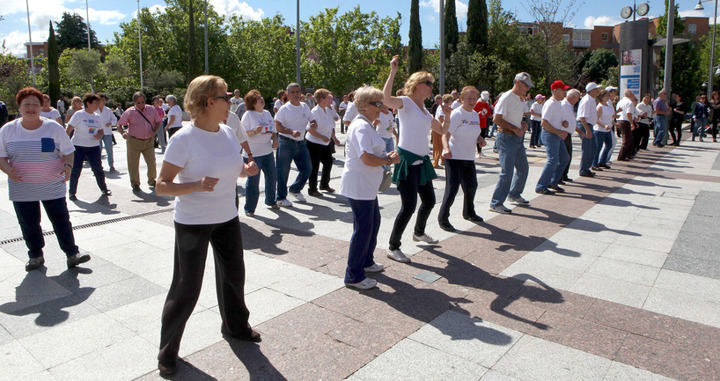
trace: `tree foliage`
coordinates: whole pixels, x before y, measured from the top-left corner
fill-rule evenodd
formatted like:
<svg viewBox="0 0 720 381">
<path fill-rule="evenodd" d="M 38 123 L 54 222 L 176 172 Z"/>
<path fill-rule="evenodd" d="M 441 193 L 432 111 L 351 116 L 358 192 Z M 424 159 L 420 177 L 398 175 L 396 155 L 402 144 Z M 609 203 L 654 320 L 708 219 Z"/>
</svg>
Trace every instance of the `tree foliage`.
<svg viewBox="0 0 720 381">
<path fill-rule="evenodd" d="M 60 52 L 66 49 L 78 49 L 87 48 L 88 44 L 87 25 L 84 19 L 76 13 L 71 14 L 67 12 L 64 12 L 60 21 L 55 23 L 55 28 L 57 32 L 57 41 Z M 99 44 L 95 31 L 90 27 L 91 46 L 96 48 Z"/>
<path fill-rule="evenodd" d="M 444 14 L 444 21 L 445 47 L 445 55 L 448 60 L 457 49 L 457 46 L 459 39 L 455 0 L 439 0 L 441 1 L 445 1 Z"/>
<path fill-rule="evenodd" d="M 410 24 L 409 27 L 409 44 L 408 48 L 409 62 L 408 70 L 411 73 L 421 70 L 423 61 L 422 33 L 421 29 L 419 13 L 419 0 L 411 0 Z"/>
<path fill-rule="evenodd" d="M 487 48 L 488 38 L 488 10 L 485 0 L 469 0 L 468 4 L 467 25 L 467 41 L 472 52 L 477 52 L 485 50 Z"/>
<path fill-rule="evenodd" d="M 612 51 L 605 49 L 598 49 L 596 50 L 590 51 L 584 63 L 581 74 L 581 80 L 585 80 L 588 82 L 593 81 L 599 83 L 609 78 L 609 69 L 618 66 L 619 64 L 617 57 Z"/>
</svg>

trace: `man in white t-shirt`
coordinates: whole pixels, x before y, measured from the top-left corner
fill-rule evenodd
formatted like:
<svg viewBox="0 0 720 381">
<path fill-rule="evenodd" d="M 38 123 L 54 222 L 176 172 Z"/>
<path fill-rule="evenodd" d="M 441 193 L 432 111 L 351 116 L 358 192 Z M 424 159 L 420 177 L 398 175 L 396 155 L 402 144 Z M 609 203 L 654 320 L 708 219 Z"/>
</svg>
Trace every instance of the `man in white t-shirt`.
<svg viewBox="0 0 720 381">
<path fill-rule="evenodd" d="M 276 202 L 278 206 L 289 207 L 293 205 L 287 198 L 288 191 L 299 202 L 306 202 L 305 198 L 300 192 L 309 178 L 312 168 L 311 158 L 304 137 L 305 132 L 308 124 L 317 125 L 311 118 L 311 111 L 307 104 L 300 102 L 301 94 L 301 86 L 296 83 L 290 83 L 287 88 L 288 101 L 280 108 L 275 116 L 275 123 L 279 136 L 279 146 L 277 152 L 277 172 L 278 182 Z M 291 162 L 294 162 L 299 173 L 289 190 L 287 185 Z"/>
<path fill-rule="evenodd" d="M 235 89 L 233 92 L 233 96 L 230 101 L 231 104 L 230 111 L 231 112 L 235 113 L 240 104 L 244 103 L 244 100 L 239 89 Z"/>
<path fill-rule="evenodd" d="M 109 172 L 115 172 L 114 164 L 113 145 L 114 143 L 112 126 L 117 124 L 117 118 L 113 112 L 107 106 L 106 108 L 107 96 L 103 93 L 98 93 L 99 101 L 99 106 L 96 112 L 100 117 L 103 130 L 103 135 L 101 141 L 100 139 L 101 146 L 105 146 L 107 160 L 109 168 Z"/>
<path fill-rule="evenodd" d="M 627 161 L 631 159 L 632 151 L 632 146 L 631 131 L 635 129 L 635 119 L 637 114 L 635 94 L 629 89 L 625 89 L 624 96 L 617 104 L 616 109 L 619 115 L 618 120 L 618 126 L 623 138 L 623 144 L 618 155 L 618 161 Z"/>
<path fill-rule="evenodd" d="M 565 130 L 568 134 L 564 141 L 565 147 L 568 153 L 570 159 L 565 167 L 559 184 L 564 185 L 568 182 L 572 182 L 568 175 L 573 153 L 572 141 L 573 133 L 576 132 L 582 136 L 582 132 L 577 128 L 575 106 L 581 98 L 582 95 L 578 89 L 572 89 L 567 92 L 566 98 L 562 102 L 562 106 L 564 110 L 564 118 L 567 123 Z"/>
<path fill-rule="evenodd" d="M 341 133 L 345 133 L 353 119 L 358 115 L 358 111 L 354 103 L 354 91 L 348 94 L 348 98 L 347 107 L 345 113 L 342 118 L 341 129 Z"/>
<path fill-rule="evenodd" d="M 552 96 L 544 104 L 542 110 L 542 140 L 546 148 L 547 160 L 535 189 L 535 193 L 546 195 L 552 195 L 558 192 L 565 192 L 558 184 L 561 179 L 562 173 L 570 159 L 564 144 L 564 141 L 568 134 L 566 130 L 568 123 L 565 117 L 565 112 L 562 102 L 566 96 L 566 91 L 569 87 L 559 80 L 551 84 Z"/>
<path fill-rule="evenodd" d="M 593 158 L 595 155 L 595 145 L 593 141 L 593 127 L 597 122 L 597 104 L 595 99 L 600 91 L 600 86 L 593 82 L 589 82 L 585 87 L 586 94 L 579 103 L 577 115 L 577 129 L 582 141 L 582 153 L 580 165 L 580 176 L 586 176 L 590 173 L 592 173 L 591 169 Z"/>
<path fill-rule="evenodd" d="M 495 106 L 493 121 L 498 127 L 499 132 L 496 139 L 500 161 L 501 169 L 497 185 L 493 193 L 490 205 L 490 211 L 504 214 L 511 213 L 510 209 L 506 208 L 503 204 L 506 199 L 518 205 L 529 205 L 528 201 L 521 197 L 526 182 L 529 169 L 525 148 L 523 144 L 524 135 L 528 128 L 527 124 L 522 121 L 525 108 L 523 98 L 534 85 L 528 73 L 522 72 L 515 75 L 513 88 L 504 93 Z"/>
</svg>

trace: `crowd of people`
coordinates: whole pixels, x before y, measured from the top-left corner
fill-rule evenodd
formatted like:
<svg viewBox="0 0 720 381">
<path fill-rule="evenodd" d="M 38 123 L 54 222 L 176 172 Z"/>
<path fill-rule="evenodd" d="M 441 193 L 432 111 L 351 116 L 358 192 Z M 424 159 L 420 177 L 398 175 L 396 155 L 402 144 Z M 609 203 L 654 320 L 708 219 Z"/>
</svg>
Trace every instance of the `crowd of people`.
<svg viewBox="0 0 720 381">
<path fill-rule="evenodd" d="M 381 219 L 377 195 L 392 181 L 398 189 L 401 206 L 393 222 L 387 257 L 402 264 L 412 261 L 401 249 L 402 236 L 415 213 L 412 240 L 433 244 L 439 242 L 425 231 L 436 201 L 433 183 L 437 169 L 445 169 L 444 193 L 437 219 L 441 230 L 455 231 L 449 212 L 461 187 L 463 192 L 462 218 L 477 224 L 484 220 L 474 209 L 477 186 L 476 162 L 490 137 L 494 137 L 494 150 L 498 153 L 500 172 L 488 209 L 493 213 L 511 214 L 505 202 L 526 207 L 530 204 L 523 196 L 529 170 L 525 137 L 530 130 L 528 149 L 545 149 L 547 159 L 534 191 L 545 196 L 565 192 L 572 155 L 573 134 L 579 135 L 582 150 L 578 176 L 593 177 L 597 171 L 609 170 L 617 136 L 623 138 L 617 161 L 627 161 L 649 146 L 651 129 L 654 147 L 664 147 L 669 131 L 675 145 L 680 145 L 681 123 L 688 109 L 676 93 L 671 100 L 663 89 L 654 100 L 647 94 L 639 101 L 629 89 L 618 99 L 618 89 L 590 82 L 581 89 L 572 89 L 559 80 L 552 83 L 549 96 L 530 93 L 535 86 L 528 72 L 517 73 L 510 88 L 492 101 L 490 93 L 471 86 L 433 97 L 434 76 L 424 71 L 413 73 L 394 95 L 392 90 L 398 67 L 398 56 L 391 60 L 389 75 L 382 90 L 366 85 L 338 98 L 324 88 L 303 95 L 301 84 L 293 83 L 278 92 L 270 110 L 259 90 L 229 92 L 224 79 L 214 76 L 199 76 L 190 83 L 182 104 L 192 120 L 183 126 L 183 112 L 175 96 L 155 97 L 149 106 L 142 91 L 132 95 L 132 106 L 118 114 L 108 108 L 105 94 L 88 94 L 73 99 L 67 111 L 60 101 L 54 109 L 48 96 L 33 88 L 21 89 L 15 99 L 22 116 L 0 127 L 0 169 L 9 177 L 9 192 L 28 251 L 27 272 L 44 265 L 40 204 L 46 209 L 70 269 L 91 259 L 75 243 L 65 196 L 74 202 L 84 161 L 89 163 L 102 197 L 110 197 L 101 160 L 101 146 L 105 147 L 109 171 L 114 171 L 114 125 L 125 142 L 130 183 L 133 192 L 140 192 L 139 158 L 142 154 L 147 167 L 147 184 L 159 195 L 175 196 L 175 241 L 173 278 L 163 310 L 158 369 L 164 374 L 173 374 L 184 327 L 199 297 L 208 245 L 212 245 L 215 258 L 217 288 L 223 335 L 258 342 L 261 336 L 250 327 L 243 293 L 245 274 L 237 185 L 238 177 L 246 177 L 244 214 L 253 218 L 259 199 L 260 175 L 264 177 L 264 204 L 270 208 L 293 207 L 288 195 L 296 202 L 307 203 L 302 191 L 307 183 L 309 197 L 324 197 L 322 192 L 335 193 L 330 183 L 335 147 L 340 145 L 335 126 L 339 121 L 341 134 L 345 134 L 345 157 L 338 193 L 346 198 L 354 220 L 344 280 L 348 287 L 366 291 L 378 283 L 366 274 L 384 271 L 374 256 Z M 702 140 L 709 121 L 715 141 L 720 110 L 720 96 L 715 92 L 710 102 L 699 95 L 692 114 L 693 136 Z M 164 154 L 159 175 L 156 171 L 156 147 Z M 288 187 L 290 170 L 293 162 L 299 174 Z M 425 103 L 434 98 L 429 111 Z"/>
</svg>

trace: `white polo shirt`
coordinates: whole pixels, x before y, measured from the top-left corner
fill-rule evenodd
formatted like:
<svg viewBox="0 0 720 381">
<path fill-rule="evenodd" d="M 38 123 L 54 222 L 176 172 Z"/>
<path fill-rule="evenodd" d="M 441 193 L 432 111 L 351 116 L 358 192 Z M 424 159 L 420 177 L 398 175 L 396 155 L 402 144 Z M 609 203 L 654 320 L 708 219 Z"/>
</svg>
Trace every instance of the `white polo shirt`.
<svg viewBox="0 0 720 381">
<path fill-rule="evenodd" d="M 495 108 L 495 114 L 499 114 L 502 115 L 503 119 L 517 128 L 521 128 L 521 125 L 525 108 L 525 103 L 515 94 L 511 90 L 504 92 L 498 101 Z"/>
<path fill-rule="evenodd" d="M 634 118 L 637 112 L 636 108 L 632 101 L 628 97 L 624 97 L 617 103 L 617 110 L 620 114 L 617 120 L 633 122 L 627 118 L 627 114 L 630 114 Z"/>
<path fill-rule="evenodd" d="M 565 131 L 562 125 L 564 118 L 564 113 L 561 101 L 559 101 L 552 97 L 545 101 L 542 111 L 542 119 L 546 121 L 553 127 L 556 129 Z"/>
<path fill-rule="evenodd" d="M 597 104 L 595 99 L 588 94 L 586 94 L 580 101 L 578 108 L 577 117 L 577 121 L 580 121 L 580 118 L 585 118 L 586 123 L 592 127 L 597 121 L 597 112 L 596 108 Z"/>
</svg>

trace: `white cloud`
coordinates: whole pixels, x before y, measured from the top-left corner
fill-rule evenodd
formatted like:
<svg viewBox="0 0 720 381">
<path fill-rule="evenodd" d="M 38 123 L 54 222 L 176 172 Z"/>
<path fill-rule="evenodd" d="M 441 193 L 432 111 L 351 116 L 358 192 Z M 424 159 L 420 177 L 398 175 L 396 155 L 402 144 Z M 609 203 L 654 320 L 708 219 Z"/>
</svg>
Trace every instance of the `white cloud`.
<svg viewBox="0 0 720 381">
<path fill-rule="evenodd" d="M 591 29 L 595 26 L 614 26 L 622 21 L 611 16 L 601 16 L 597 17 L 591 16 L 585 17 L 584 24 L 585 28 Z"/>
<path fill-rule="evenodd" d="M 681 10 L 678 12 L 680 17 L 707 17 L 707 15 L 705 15 L 705 11 L 704 11 L 692 9 L 690 10 Z M 712 16 L 710 16 L 710 19 L 712 19 Z"/>
<path fill-rule="evenodd" d="M 459 0 L 455 0 L 456 16 L 460 22 L 460 20 L 465 20 L 467 17 L 467 13 L 468 7 L 467 3 Z M 419 3 L 421 7 L 423 7 L 432 9 L 435 13 L 439 12 L 440 5 L 439 0 L 423 0 Z M 434 21 L 435 17 L 433 14 L 432 18 Z"/>
<path fill-rule="evenodd" d="M 0 44 L 5 43 L 5 47 L 9 53 L 15 56 L 22 57 L 26 57 L 27 50 L 24 44 L 28 41 L 28 35 L 27 30 L 15 30 L 6 34 L 4 33 L 0 33 Z M 32 38 L 34 42 L 47 41 L 49 31 L 46 29 L 43 31 L 33 31 Z"/>
<path fill-rule="evenodd" d="M 220 15 L 227 16 L 237 16 L 245 19 L 259 21 L 264 15 L 264 11 L 259 8 L 255 9 L 246 2 L 238 0 L 210 0 L 210 2 L 214 8 Z"/>
</svg>

